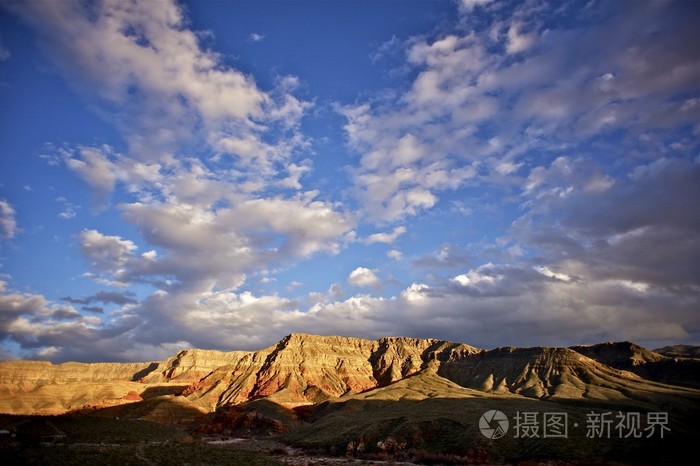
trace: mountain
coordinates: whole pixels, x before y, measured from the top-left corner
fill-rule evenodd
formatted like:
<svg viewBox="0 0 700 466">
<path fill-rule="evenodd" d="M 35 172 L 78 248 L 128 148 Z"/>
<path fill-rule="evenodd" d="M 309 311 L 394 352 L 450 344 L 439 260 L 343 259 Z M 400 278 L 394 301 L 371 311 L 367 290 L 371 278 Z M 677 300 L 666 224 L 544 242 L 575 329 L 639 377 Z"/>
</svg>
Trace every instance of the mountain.
<svg viewBox="0 0 700 466">
<path fill-rule="evenodd" d="M 575 351 L 610 367 L 631 372 L 645 379 L 665 383 L 700 388 L 700 359 L 695 359 L 661 354 L 657 351 L 652 351 L 630 342 L 609 342 L 594 345 L 570 347 Z M 692 352 L 692 347 L 672 347 L 677 351 L 685 351 Z"/>
<path fill-rule="evenodd" d="M 173 421 L 177 412 L 188 418 L 222 408 L 263 399 L 287 408 L 316 405 L 328 400 L 360 400 L 381 392 L 382 397 L 405 399 L 489 396 L 541 399 L 586 399 L 604 401 L 653 402 L 661 397 L 698 397 L 699 391 L 667 383 L 692 384 L 699 361 L 674 359 L 629 343 L 608 343 L 586 347 L 560 348 L 502 348 L 486 351 L 464 344 L 440 340 L 393 337 L 371 340 L 350 337 L 291 334 L 273 346 L 253 352 L 238 351 L 228 352 L 194 349 L 181 351 L 164 361 L 142 363 L 54 364 L 37 361 L 13 361 L 0 363 L 0 412 L 19 414 L 51 414 L 107 408 L 127 416 Z"/>
<path fill-rule="evenodd" d="M 700 346 L 686 345 L 675 345 L 673 346 L 668 346 L 654 350 L 654 352 L 670 357 L 696 358 L 700 359 Z"/>
<path fill-rule="evenodd" d="M 429 339 L 385 338 L 375 341 L 347 337 L 292 334 L 283 339 L 276 345 L 256 352 L 244 354 L 238 359 L 220 367 L 189 387 L 184 394 L 197 405 L 210 410 L 220 406 L 240 403 L 248 400 L 267 397 L 282 405 L 291 407 L 311 404 L 385 385 L 417 372 L 433 359 L 448 359 L 478 352 L 476 348 L 467 345 Z"/>
<path fill-rule="evenodd" d="M 695 391 L 643 379 L 635 374 L 612 367 L 568 348 L 548 348 L 544 347 L 524 348 L 505 347 L 483 352 L 467 358 L 448 362 L 440 367 L 438 374 L 462 386 L 485 392 L 498 394 L 509 393 L 540 399 L 586 399 L 612 401 L 653 401 L 666 396 L 677 396 Z"/>
</svg>

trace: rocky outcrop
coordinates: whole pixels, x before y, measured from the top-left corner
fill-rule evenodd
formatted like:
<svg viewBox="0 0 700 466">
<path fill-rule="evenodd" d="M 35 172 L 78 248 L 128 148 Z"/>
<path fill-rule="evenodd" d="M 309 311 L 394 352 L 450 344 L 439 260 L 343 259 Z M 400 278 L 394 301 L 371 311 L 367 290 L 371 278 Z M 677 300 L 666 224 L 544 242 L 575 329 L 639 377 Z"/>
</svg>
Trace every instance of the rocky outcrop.
<svg viewBox="0 0 700 466">
<path fill-rule="evenodd" d="M 671 357 L 652 351 L 630 342 L 608 342 L 600 344 L 570 347 L 574 350 L 610 367 L 631 372 L 645 379 L 677 385 L 700 388 L 700 359 L 675 356 Z M 693 347 L 685 346 L 684 351 L 692 352 Z M 674 347 L 676 351 L 680 351 L 680 347 Z"/>
<path fill-rule="evenodd" d="M 176 381 L 180 383 L 195 382 L 199 380 L 218 368 L 224 366 L 234 364 L 249 353 L 242 351 L 225 352 L 212 350 L 189 349 L 181 351 L 164 361 L 158 364 L 147 374 L 140 378 L 140 381 L 147 383 L 167 382 Z"/>
</svg>

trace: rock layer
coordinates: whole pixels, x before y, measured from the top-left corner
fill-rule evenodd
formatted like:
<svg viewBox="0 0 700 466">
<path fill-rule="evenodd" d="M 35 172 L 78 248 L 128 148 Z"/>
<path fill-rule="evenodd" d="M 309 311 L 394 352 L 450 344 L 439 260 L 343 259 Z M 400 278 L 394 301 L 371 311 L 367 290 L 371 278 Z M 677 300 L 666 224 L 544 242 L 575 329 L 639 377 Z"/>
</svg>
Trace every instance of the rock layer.
<svg viewBox="0 0 700 466">
<path fill-rule="evenodd" d="M 161 362 L 140 363 L 54 364 L 37 361 L 16 361 L 0 363 L 0 412 L 18 414 L 55 414 L 68 411 L 135 403 L 175 396 L 194 411 L 207 412 L 261 398 L 289 407 L 318 403 L 330 399 L 349 396 L 398 383 L 418 374 L 434 373 L 435 389 L 424 391 L 440 397 L 441 387 L 457 385 L 484 393 L 505 394 L 535 398 L 589 398 L 607 400 L 626 398 L 643 399 L 645 391 L 681 393 L 683 389 L 642 379 L 651 367 L 661 370 L 683 370 L 684 365 L 662 366 L 673 359 L 627 343 L 597 345 L 592 347 L 558 348 L 501 348 L 485 351 L 463 344 L 439 340 L 390 337 L 374 341 L 349 337 L 291 334 L 273 346 L 254 352 L 234 351 L 184 350 Z M 664 378 L 656 372 L 656 380 L 670 381 L 688 378 L 682 374 Z M 646 372 L 634 369 L 646 368 Z"/>
</svg>

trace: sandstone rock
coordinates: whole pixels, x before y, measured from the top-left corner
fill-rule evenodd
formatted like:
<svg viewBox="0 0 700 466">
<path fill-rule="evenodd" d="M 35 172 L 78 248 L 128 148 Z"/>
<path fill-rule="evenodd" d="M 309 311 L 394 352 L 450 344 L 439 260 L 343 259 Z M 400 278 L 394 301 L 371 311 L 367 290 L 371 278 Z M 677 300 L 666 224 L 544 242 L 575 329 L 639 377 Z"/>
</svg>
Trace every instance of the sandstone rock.
<svg viewBox="0 0 700 466">
<path fill-rule="evenodd" d="M 106 407 L 134 403 L 134 409 L 152 410 L 155 418 L 166 419 L 168 409 L 196 414 L 263 398 L 289 408 L 302 406 L 340 397 L 347 397 L 389 386 L 382 396 L 419 399 L 439 395 L 444 391 L 472 395 L 457 388 L 464 387 L 483 393 L 522 395 L 535 398 L 558 397 L 574 398 L 581 397 L 605 400 L 625 398 L 630 393 L 647 391 L 665 392 L 682 390 L 642 379 L 640 375 L 661 378 L 660 371 L 670 364 L 676 369 L 700 362 L 694 359 L 670 358 L 629 343 L 606 344 L 573 348 L 500 348 L 486 352 L 465 344 L 439 340 L 389 337 L 374 341 L 349 337 L 290 334 L 275 345 L 255 352 L 238 351 L 184 350 L 161 362 L 137 363 L 59 364 L 37 361 L 16 361 L 0 363 L 0 412 L 18 414 L 55 414 L 90 407 Z M 695 365 L 689 368 L 692 379 Z M 420 374 L 420 380 L 411 378 Z"/>
</svg>

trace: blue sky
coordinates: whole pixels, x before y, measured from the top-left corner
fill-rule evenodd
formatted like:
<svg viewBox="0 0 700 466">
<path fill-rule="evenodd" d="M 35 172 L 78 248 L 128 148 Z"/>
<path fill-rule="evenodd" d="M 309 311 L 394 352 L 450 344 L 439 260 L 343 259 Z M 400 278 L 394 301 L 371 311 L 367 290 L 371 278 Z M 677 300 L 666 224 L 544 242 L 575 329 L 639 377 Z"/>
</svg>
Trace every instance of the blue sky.
<svg viewBox="0 0 700 466">
<path fill-rule="evenodd" d="M 690 1 L 618 2 L 399 1 L 162 2 L 0 2 L 0 357 L 84 361 L 161 359 L 182 348 L 253 349 L 270 345 L 292 331 L 373 338 L 395 335 L 452 339 L 481 347 L 581 344 L 630 339 L 651 347 L 700 341 L 700 70 L 699 3 Z"/>
</svg>

